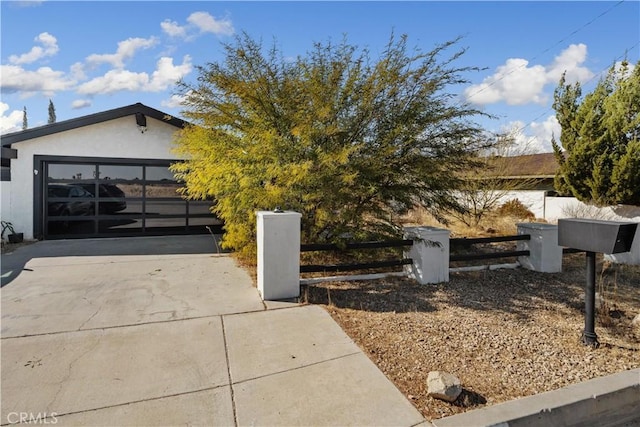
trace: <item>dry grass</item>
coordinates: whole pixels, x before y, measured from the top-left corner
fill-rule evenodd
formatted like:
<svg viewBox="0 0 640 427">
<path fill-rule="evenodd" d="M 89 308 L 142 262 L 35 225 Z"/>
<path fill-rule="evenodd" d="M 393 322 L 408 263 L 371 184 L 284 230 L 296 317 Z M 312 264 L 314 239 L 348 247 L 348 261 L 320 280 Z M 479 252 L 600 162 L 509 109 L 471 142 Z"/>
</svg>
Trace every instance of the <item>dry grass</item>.
<svg viewBox="0 0 640 427">
<path fill-rule="evenodd" d="M 483 218 L 477 227 L 468 226 L 454 218 L 447 218 L 447 223 L 445 224 L 438 221 L 428 212 L 424 208 L 417 206 L 408 213 L 400 218 L 400 223 L 405 226 L 431 226 L 449 229 L 452 237 L 475 237 L 497 235 L 515 235 L 517 230 L 516 224 L 522 222 L 529 222 L 532 221 L 510 216 L 501 215 L 496 212 L 490 212 Z M 544 222 L 544 220 L 536 219 L 535 222 Z"/>
</svg>

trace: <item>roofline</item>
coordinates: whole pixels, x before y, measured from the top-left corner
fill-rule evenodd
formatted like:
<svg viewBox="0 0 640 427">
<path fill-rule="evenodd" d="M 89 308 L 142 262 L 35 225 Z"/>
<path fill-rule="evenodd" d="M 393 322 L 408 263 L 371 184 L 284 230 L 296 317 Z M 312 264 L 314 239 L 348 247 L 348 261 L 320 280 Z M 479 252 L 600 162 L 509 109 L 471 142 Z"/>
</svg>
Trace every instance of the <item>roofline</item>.
<svg viewBox="0 0 640 427">
<path fill-rule="evenodd" d="M 172 125 L 178 128 L 183 128 L 188 122 L 155 109 L 140 103 L 130 105 L 126 106 L 93 114 L 24 130 L 3 135 L 0 135 L 1 145 L 4 147 L 19 142 L 52 134 L 78 128 L 140 113 Z"/>
</svg>

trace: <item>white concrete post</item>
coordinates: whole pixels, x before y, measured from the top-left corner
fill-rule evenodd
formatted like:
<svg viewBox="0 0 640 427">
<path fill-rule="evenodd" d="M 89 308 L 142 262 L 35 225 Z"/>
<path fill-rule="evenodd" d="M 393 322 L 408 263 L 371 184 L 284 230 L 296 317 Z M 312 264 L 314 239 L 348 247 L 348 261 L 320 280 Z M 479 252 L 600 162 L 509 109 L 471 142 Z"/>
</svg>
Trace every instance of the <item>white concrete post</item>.
<svg viewBox="0 0 640 427">
<path fill-rule="evenodd" d="M 279 300 L 299 297 L 300 291 L 300 228 L 301 214 L 296 212 L 282 212 L 260 211 L 256 212 L 257 218 L 257 286 L 263 300 Z"/>
<path fill-rule="evenodd" d="M 541 223 L 520 223 L 516 225 L 518 235 L 523 235 L 527 234 L 531 236 L 529 241 L 517 241 L 517 250 L 529 250 L 531 255 L 518 257 L 518 261 L 524 268 L 535 271 L 550 273 L 562 272 L 562 247 L 558 245 L 558 229 L 557 225 Z"/>
<path fill-rule="evenodd" d="M 405 257 L 413 259 L 413 265 L 405 265 L 405 271 L 409 277 L 415 279 L 421 284 L 432 284 L 445 282 L 449 281 L 450 230 L 433 227 L 405 227 L 405 239 L 413 239 L 414 243 L 409 251 L 405 251 Z"/>
</svg>

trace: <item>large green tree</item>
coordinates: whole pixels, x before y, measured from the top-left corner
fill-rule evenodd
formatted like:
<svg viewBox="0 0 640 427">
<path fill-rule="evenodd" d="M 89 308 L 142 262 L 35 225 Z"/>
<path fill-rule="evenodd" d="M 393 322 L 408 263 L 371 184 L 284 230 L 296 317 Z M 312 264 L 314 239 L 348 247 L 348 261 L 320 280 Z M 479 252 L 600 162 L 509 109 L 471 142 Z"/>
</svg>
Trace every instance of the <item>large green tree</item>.
<svg viewBox="0 0 640 427">
<path fill-rule="evenodd" d="M 249 254 L 255 246 L 255 211 L 279 208 L 302 212 L 302 239 L 307 242 L 336 241 L 342 237 L 361 238 L 397 234 L 398 228 L 389 212 L 406 210 L 418 203 L 437 214 L 446 209 L 461 209 L 452 194 L 459 182 L 460 172 L 473 163 L 472 154 L 482 146 L 482 130 L 473 120 L 480 112 L 456 100 L 449 87 L 467 82 L 460 74 L 474 69 L 453 65 L 465 50 L 447 53 L 458 41 L 447 42 L 426 53 L 407 47 L 407 38 L 392 38 L 374 62 L 368 51 L 349 44 L 316 43 L 310 52 L 296 58 L 287 57 L 275 43 L 270 49 L 264 49 L 262 44 L 244 34 L 224 46 L 225 60 L 198 67 L 198 83 L 181 82 L 179 93 L 184 96 L 185 115 L 193 124 L 178 133 L 177 150 L 189 159 L 172 167 L 177 176 L 184 180 L 187 197 L 215 199 L 214 213 L 226 222 L 223 246 Z"/>
<path fill-rule="evenodd" d="M 613 66 L 592 92 L 583 97 L 579 83 L 567 84 L 564 75 L 555 91 L 553 107 L 562 130 L 560 138 L 561 147 L 553 138 L 552 143 L 560 166 L 555 181 L 556 189 L 566 194 L 570 194 L 582 201 L 598 205 L 612 205 L 619 204 L 640 205 L 640 62 L 634 67 L 624 61 L 620 66 Z"/>
</svg>

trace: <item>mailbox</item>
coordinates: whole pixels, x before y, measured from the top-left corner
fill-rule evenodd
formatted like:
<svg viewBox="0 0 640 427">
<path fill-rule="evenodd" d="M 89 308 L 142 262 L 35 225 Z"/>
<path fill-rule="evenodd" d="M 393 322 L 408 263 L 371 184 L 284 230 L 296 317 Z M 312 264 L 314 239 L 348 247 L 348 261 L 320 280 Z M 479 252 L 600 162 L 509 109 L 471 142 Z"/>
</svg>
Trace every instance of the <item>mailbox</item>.
<svg viewBox="0 0 640 427">
<path fill-rule="evenodd" d="M 630 251 L 638 224 L 609 221 L 585 219 L 558 219 L 558 245 L 586 251 L 586 275 L 585 298 L 585 326 L 582 337 L 583 344 L 597 346 L 599 345 L 595 331 L 595 283 L 596 253 L 612 254 Z"/>
<path fill-rule="evenodd" d="M 594 252 L 608 254 L 612 254 L 631 251 L 631 247 L 638 224 L 630 222 L 621 222 L 586 219 L 558 219 L 558 245 L 568 247 L 589 252 Z"/>
</svg>

